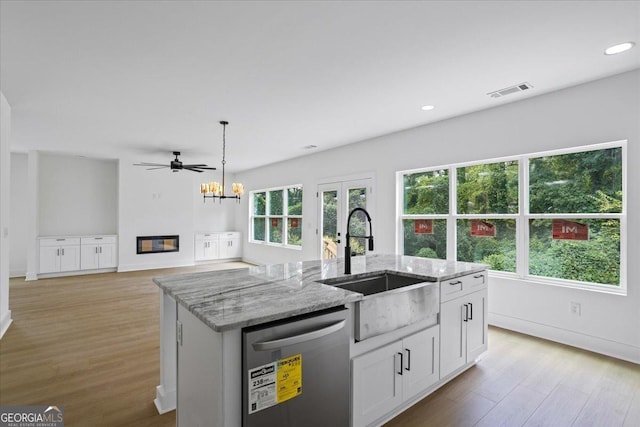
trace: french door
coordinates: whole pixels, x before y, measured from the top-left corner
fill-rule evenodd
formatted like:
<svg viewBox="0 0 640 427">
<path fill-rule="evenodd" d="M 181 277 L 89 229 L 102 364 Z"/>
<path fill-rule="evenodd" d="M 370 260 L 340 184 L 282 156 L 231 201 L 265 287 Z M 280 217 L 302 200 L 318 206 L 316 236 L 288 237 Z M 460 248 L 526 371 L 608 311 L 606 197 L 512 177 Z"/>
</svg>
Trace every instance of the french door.
<svg viewBox="0 0 640 427">
<path fill-rule="evenodd" d="M 320 258 L 324 260 L 333 258 L 344 257 L 345 237 L 348 214 L 355 208 L 360 207 L 366 209 L 373 219 L 372 205 L 372 179 L 365 179 L 344 181 L 321 184 L 318 187 L 319 222 L 318 229 Z M 357 212 L 351 219 L 350 234 L 355 235 L 368 235 L 369 229 L 365 215 L 361 212 Z M 367 250 L 367 244 L 366 239 L 352 238 L 351 243 L 352 254 L 361 255 L 365 254 Z"/>
</svg>

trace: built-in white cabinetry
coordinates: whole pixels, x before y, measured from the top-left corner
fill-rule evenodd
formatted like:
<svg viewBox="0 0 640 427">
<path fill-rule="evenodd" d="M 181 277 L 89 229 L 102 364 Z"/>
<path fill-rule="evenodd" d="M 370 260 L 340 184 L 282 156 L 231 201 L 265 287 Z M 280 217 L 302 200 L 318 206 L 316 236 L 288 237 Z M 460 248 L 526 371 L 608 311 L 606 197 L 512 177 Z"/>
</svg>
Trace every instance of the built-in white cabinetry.
<svg viewBox="0 0 640 427">
<path fill-rule="evenodd" d="M 198 261 L 215 260 L 219 258 L 219 238 L 218 234 L 205 233 L 203 234 L 196 234 L 195 243 L 195 260 Z"/>
<path fill-rule="evenodd" d="M 49 274 L 78 272 L 88 270 L 114 269 L 117 265 L 116 247 L 118 237 L 111 235 L 104 236 L 55 236 L 39 238 L 39 274 Z"/>
<path fill-rule="evenodd" d="M 219 247 L 220 259 L 224 259 L 239 258 L 242 256 L 241 239 L 239 232 L 229 232 L 225 233 L 221 233 L 220 236 Z"/>
<path fill-rule="evenodd" d="M 91 237 L 81 237 L 81 270 L 86 270 L 112 268 L 116 267 L 117 263 L 116 252 L 116 236 L 93 236 Z"/>
<path fill-rule="evenodd" d="M 242 258 L 241 235 L 239 232 L 217 232 L 215 233 L 199 233 L 195 235 L 195 261 L 208 261 L 212 260 Z"/>
<path fill-rule="evenodd" d="M 440 377 L 443 378 L 465 365 L 472 362 L 487 349 L 488 324 L 487 319 L 487 272 L 485 271 L 441 282 L 441 304 L 440 319 L 441 325 L 440 360 Z"/>
<path fill-rule="evenodd" d="M 425 391 L 439 380 L 439 328 L 437 325 L 352 359 L 352 390 L 353 402 L 352 413 L 354 426 L 366 426 L 391 412 L 403 403 L 418 394 Z"/>
<path fill-rule="evenodd" d="M 62 237 L 57 238 L 43 238 L 39 239 L 39 273 L 55 273 L 80 270 L 80 238 L 74 237 L 70 238 Z"/>
</svg>

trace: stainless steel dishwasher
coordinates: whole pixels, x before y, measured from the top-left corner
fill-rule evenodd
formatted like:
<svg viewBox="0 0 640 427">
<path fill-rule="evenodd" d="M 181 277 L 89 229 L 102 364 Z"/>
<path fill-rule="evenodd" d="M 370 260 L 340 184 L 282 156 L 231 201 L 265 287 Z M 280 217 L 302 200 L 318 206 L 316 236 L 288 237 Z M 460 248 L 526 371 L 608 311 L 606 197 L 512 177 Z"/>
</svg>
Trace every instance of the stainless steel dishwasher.
<svg viewBox="0 0 640 427">
<path fill-rule="evenodd" d="M 350 415 L 350 382 L 349 337 L 350 317 L 347 309 L 342 307 L 244 329 L 242 334 L 243 358 L 243 427 L 307 427 L 348 426 Z"/>
</svg>

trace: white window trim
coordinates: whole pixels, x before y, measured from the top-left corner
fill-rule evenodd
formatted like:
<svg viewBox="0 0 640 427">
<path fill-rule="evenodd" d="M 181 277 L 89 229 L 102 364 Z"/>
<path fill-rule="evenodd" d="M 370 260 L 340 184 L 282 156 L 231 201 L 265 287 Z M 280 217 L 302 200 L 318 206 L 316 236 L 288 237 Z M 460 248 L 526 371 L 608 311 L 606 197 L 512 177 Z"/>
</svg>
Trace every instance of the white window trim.
<svg viewBox="0 0 640 427">
<path fill-rule="evenodd" d="M 299 188 L 303 189 L 303 206 L 304 204 L 304 190 L 302 184 L 291 185 L 255 190 L 249 192 L 249 207 L 248 242 L 253 244 L 271 246 L 297 250 L 302 250 L 304 243 L 304 238 L 301 245 L 296 245 L 288 244 L 288 235 L 287 228 L 289 219 L 300 219 L 301 236 L 303 232 L 303 215 L 288 215 L 288 190 L 292 188 Z M 270 198 L 268 194 L 272 191 L 283 191 L 283 215 L 269 215 L 270 209 Z M 269 241 L 269 226 L 271 218 L 277 218 L 282 220 L 282 243 L 272 242 Z M 254 215 L 254 193 L 265 193 L 265 215 Z M 254 239 L 254 218 L 265 218 L 264 241 Z"/>
<path fill-rule="evenodd" d="M 465 218 L 490 219 L 516 219 L 516 273 L 490 270 L 490 276 L 519 280 L 529 283 L 535 283 L 621 295 L 627 295 L 627 139 L 610 142 L 504 157 L 406 170 L 396 172 L 396 253 L 403 254 L 404 242 L 403 219 L 447 219 L 447 260 L 457 260 L 457 245 L 456 220 Z M 529 159 L 547 156 L 602 150 L 611 148 L 622 148 L 622 213 L 582 214 L 529 214 Z M 529 268 L 529 220 L 538 218 L 551 219 L 586 219 L 590 218 L 605 219 L 618 219 L 620 223 L 620 282 L 618 286 L 538 276 L 528 274 Z M 519 169 L 518 178 L 518 214 L 457 214 L 457 175 L 457 168 L 503 162 L 517 160 Z M 448 169 L 449 185 L 449 214 L 404 215 L 403 211 L 404 207 L 404 175 L 433 171 Z"/>
</svg>

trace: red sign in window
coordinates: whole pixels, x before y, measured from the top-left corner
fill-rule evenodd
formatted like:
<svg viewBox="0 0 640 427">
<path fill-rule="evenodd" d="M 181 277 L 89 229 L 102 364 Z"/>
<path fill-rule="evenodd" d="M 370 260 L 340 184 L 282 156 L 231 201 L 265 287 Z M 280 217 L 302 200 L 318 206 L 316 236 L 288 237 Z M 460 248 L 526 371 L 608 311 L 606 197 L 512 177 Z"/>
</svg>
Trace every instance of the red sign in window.
<svg viewBox="0 0 640 427">
<path fill-rule="evenodd" d="M 556 240 L 580 240 L 585 241 L 589 239 L 589 230 L 588 225 L 576 222 L 559 219 L 554 219 L 552 223 L 552 238 Z"/>
<path fill-rule="evenodd" d="M 471 236 L 484 237 L 496 237 L 496 230 L 495 225 L 484 221 L 478 220 L 471 220 Z"/>
<path fill-rule="evenodd" d="M 271 221 L 272 228 L 273 227 L 278 227 L 279 225 L 279 219 L 275 218 L 274 217 Z"/>
<path fill-rule="evenodd" d="M 290 227 L 293 228 L 297 228 L 298 226 L 298 219 L 296 218 L 292 218 L 294 219 L 290 219 Z"/>
<path fill-rule="evenodd" d="M 414 233 L 417 234 L 433 234 L 433 221 L 430 219 L 423 219 L 421 220 L 414 220 Z"/>
</svg>

